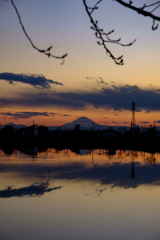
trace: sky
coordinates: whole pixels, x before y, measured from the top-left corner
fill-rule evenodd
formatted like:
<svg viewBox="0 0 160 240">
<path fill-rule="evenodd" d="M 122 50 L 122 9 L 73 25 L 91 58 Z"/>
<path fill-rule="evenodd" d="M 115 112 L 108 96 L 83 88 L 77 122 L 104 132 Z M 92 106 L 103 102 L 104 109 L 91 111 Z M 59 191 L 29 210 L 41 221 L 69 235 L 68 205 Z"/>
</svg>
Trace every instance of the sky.
<svg viewBox="0 0 160 240">
<path fill-rule="evenodd" d="M 98 45 L 88 16 L 85 10 L 82 0 L 33 0 L 35 1 L 14 0 L 21 17 L 23 23 L 28 34 L 37 47 L 44 49 L 52 45 L 52 54 L 60 56 L 68 52 L 65 62 L 61 65 L 62 61 L 50 58 L 32 48 L 28 40 L 24 34 L 18 20 L 15 10 L 10 1 L 0 0 L 0 120 L 1 125 L 11 122 L 18 124 L 32 125 L 33 122 L 39 125 L 54 126 L 59 126 L 83 116 L 87 117 L 99 124 L 114 126 L 130 126 L 131 122 L 131 104 L 134 100 L 136 104 L 136 115 L 135 113 L 136 124 L 142 126 L 148 126 L 156 121 L 156 125 L 160 125 L 160 73 L 159 69 L 160 61 L 160 26 L 156 31 L 152 31 L 152 19 L 140 15 L 112 0 L 103 0 L 99 5 L 99 9 L 94 12 L 93 17 L 106 32 L 110 31 L 114 28 L 114 33 L 110 36 L 114 39 L 121 38 L 123 43 L 129 43 L 136 39 L 136 41 L 131 47 L 123 47 L 108 43 L 108 47 L 116 57 L 124 55 L 124 66 L 117 66 L 112 59 L 107 55 L 102 47 Z M 140 1 L 136 0 L 132 2 L 137 6 L 141 6 L 145 3 L 153 3 L 153 0 Z M 95 1 L 87 0 L 88 6 L 94 6 Z M 160 8 L 154 13 L 160 17 Z"/>
</svg>

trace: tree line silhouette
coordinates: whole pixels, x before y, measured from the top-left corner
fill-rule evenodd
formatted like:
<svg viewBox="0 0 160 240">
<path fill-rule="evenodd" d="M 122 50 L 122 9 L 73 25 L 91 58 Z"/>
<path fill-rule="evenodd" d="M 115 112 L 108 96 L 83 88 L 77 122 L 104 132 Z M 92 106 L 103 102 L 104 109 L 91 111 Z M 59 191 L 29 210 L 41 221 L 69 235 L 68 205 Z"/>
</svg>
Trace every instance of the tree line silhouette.
<svg viewBox="0 0 160 240">
<path fill-rule="evenodd" d="M 133 129 L 120 128 L 116 130 L 112 127 L 104 130 L 97 130 L 91 129 L 87 130 L 81 129 L 80 125 L 75 125 L 74 129 L 70 129 L 70 130 L 58 128 L 53 130 L 49 130 L 46 126 L 31 125 L 33 126 L 17 129 L 12 126 L 6 126 L 0 130 L 0 142 L 1 146 L 3 145 L 8 146 L 8 144 L 15 145 L 19 145 L 30 146 L 30 145 L 34 146 L 55 147 L 55 146 L 63 148 L 91 148 L 103 148 L 110 147 L 116 149 L 127 149 L 142 150 L 159 151 L 160 149 L 160 133 L 155 126 L 151 126 L 147 128 L 141 128 L 137 127 Z"/>
</svg>

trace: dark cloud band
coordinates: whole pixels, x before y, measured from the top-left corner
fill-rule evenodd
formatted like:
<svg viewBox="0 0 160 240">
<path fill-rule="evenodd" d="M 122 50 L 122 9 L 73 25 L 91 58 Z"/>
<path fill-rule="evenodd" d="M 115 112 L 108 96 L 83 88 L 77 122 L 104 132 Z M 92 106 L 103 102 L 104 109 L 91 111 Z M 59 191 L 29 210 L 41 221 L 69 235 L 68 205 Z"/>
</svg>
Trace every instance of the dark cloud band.
<svg viewBox="0 0 160 240">
<path fill-rule="evenodd" d="M 142 89 L 137 86 L 126 85 L 122 86 L 114 86 L 113 84 L 112 88 L 102 88 L 101 91 L 84 93 L 66 92 L 68 93 L 60 92 L 55 92 L 51 94 L 46 92 L 41 94 L 25 94 L 17 96 L 17 98 L 0 98 L 0 107 L 14 106 L 37 107 L 42 107 L 40 108 L 49 107 L 58 107 L 62 109 L 71 109 L 75 110 L 84 109 L 89 106 L 91 106 L 97 109 L 99 108 L 112 109 L 116 111 L 131 110 L 131 104 L 133 101 L 136 102 L 136 112 L 144 110 L 149 113 L 151 111 L 160 111 L 160 90 L 154 89 Z"/>
<path fill-rule="evenodd" d="M 37 88 L 47 89 L 51 88 L 51 84 L 60 85 L 64 85 L 60 82 L 57 82 L 50 79 L 46 79 L 45 76 L 41 75 L 31 74 L 25 75 L 27 74 L 18 74 L 8 73 L 4 72 L 6 73 L 0 73 L 0 80 L 4 80 L 7 81 L 12 84 L 16 82 L 19 82 L 31 85 Z"/>
<path fill-rule="evenodd" d="M 10 116 L 15 118 L 19 118 L 26 119 L 31 117 L 42 116 L 53 116 L 57 114 L 55 113 L 49 112 L 51 113 L 45 112 L 18 112 L 14 113 L 8 112 L 2 112 L 1 114 L 6 116 Z"/>
</svg>

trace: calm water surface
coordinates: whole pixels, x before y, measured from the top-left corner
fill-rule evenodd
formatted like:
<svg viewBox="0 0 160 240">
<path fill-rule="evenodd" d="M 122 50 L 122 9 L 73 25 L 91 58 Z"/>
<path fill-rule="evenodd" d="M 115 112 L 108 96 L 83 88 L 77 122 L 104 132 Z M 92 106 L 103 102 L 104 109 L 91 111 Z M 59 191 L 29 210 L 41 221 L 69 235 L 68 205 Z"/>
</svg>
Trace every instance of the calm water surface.
<svg viewBox="0 0 160 240">
<path fill-rule="evenodd" d="M 81 150 L 76 153 L 69 150 L 58 151 L 54 149 L 49 149 L 41 154 L 34 149 L 34 155 L 25 154 L 15 150 L 11 155 L 7 155 L 0 149 L 0 240 L 48 240 L 52 239 L 57 240 L 126 240 L 156 240 L 160 239 L 160 153 L 153 154 L 141 152 L 113 150 Z"/>
</svg>

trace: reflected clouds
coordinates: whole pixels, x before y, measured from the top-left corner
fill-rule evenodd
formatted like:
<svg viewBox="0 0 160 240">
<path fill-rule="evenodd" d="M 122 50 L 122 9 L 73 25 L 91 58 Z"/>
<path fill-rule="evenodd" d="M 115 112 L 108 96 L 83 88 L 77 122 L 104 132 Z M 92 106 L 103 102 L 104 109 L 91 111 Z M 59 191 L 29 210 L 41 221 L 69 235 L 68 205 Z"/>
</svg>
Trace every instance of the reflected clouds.
<svg viewBox="0 0 160 240">
<path fill-rule="evenodd" d="M 8 189 L 2 190 L 0 192 L 0 198 L 4 198 L 19 197 L 34 197 L 39 196 L 39 197 L 43 195 L 48 192 L 50 192 L 54 190 L 58 190 L 62 188 L 62 186 L 52 188 L 48 188 L 48 184 L 44 183 L 35 183 L 30 186 L 17 189 L 12 189 L 12 187 L 8 187 Z"/>
</svg>

